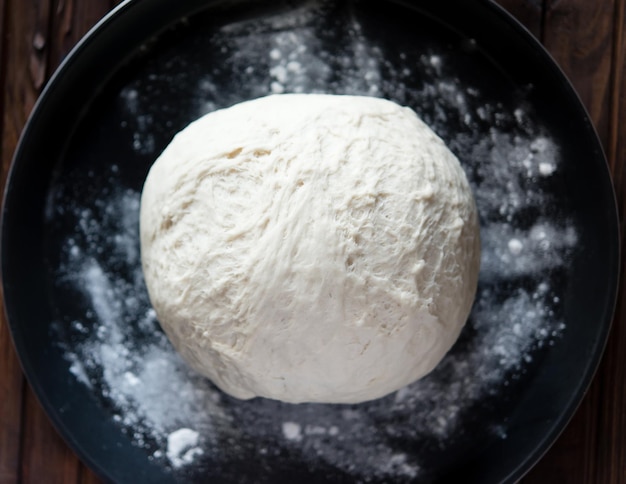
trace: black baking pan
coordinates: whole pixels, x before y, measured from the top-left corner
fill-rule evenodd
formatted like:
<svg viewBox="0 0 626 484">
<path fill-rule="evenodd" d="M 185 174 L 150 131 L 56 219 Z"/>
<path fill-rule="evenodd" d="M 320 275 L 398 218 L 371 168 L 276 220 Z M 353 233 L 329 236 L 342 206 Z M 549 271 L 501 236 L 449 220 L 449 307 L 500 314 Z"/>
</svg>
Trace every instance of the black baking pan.
<svg viewBox="0 0 626 484">
<path fill-rule="evenodd" d="M 23 132 L 6 185 L 2 223 L 2 276 L 7 314 L 13 339 L 27 378 L 56 428 L 81 458 L 104 480 L 118 482 L 509 482 L 517 481 L 545 452 L 571 418 L 594 374 L 606 341 L 615 302 L 619 262 L 618 224 L 613 190 L 603 152 L 586 111 L 568 81 L 539 43 L 496 4 L 488 0 L 282 2 L 183 0 L 137 0 L 123 3 L 103 20 L 77 45 L 45 88 Z M 205 112 L 266 94 L 297 91 L 372 95 L 390 98 L 414 108 L 457 154 L 474 187 L 480 211 L 484 256 L 477 302 L 460 340 L 439 368 L 419 388 L 432 388 L 399 411 L 399 395 L 356 406 L 290 405 L 259 399 L 239 403 L 177 365 L 174 373 L 143 381 L 137 377 L 147 365 L 176 361 L 149 309 L 139 267 L 137 229 L 138 194 L 151 164 L 177 131 Z M 480 360 L 479 350 L 493 353 L 501 344 L 502 358 L 479 376 L 481 392 L 471 392 L 473 376 L 453 370 Z M 190 426 L 203 411 L 207 414 L 196 435 L 204 444 L 186 441 L 193 453 L 173 456 L 173 432 Z M 165 407 L 141 414 L 124 385 L 153 385 L 159 392 L 147 397 Z M 479 335 L 509 325 L 512 330 L 488 348 Z M 188 409 L 198 393 L 212 396 L 201 409 Z M 452 426 L 452 430 L 432 427 L 433 421 Z M 514 259 L 530 250 L 530 259 Z M 461 408 L 458 420 L 449 416 Z"/>
</svg>

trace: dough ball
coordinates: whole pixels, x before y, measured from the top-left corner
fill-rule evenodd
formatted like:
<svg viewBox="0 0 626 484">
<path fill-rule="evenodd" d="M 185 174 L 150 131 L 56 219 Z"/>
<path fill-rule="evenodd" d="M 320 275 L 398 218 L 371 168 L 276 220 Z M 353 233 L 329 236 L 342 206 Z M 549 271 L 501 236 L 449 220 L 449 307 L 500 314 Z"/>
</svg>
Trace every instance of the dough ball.
<svg viewBox="0 0 626 484">
<path fill-rule="evenodd" d="M 277 95 L 246 102 L 204 116 L 179 133 L 154 164 L 145 182 L 141 205 L 141 244 L 143 268 L 150 298 L 162 327 L 185 360 L 226 392 L 242 399 L 260 396 L 291 402 L 351 403 L 375 399 L 415 381 L 432 370 L 455 342 L 466 320 L 474 297 L 479 267 L 479 232 L 473 195 L 458 160 L 413 111 L 386 100 L 364 97 L 324 95 Z"/>
</svg>

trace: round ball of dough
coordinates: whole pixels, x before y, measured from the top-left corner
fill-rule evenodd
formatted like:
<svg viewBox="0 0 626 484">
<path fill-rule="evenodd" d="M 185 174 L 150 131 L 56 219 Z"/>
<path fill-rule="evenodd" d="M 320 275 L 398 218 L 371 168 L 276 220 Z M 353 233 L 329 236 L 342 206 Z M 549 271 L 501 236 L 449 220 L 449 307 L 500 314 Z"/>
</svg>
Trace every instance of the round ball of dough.
<svg viewBox="0 0 626 484">
<path fill-rule="evenodd" d="M 142 262 L 149 295 L 163 329 L 185 360 L 226 392 L 241 399 L 261 396 L 289 402 L 353 403 L 377 398 L 415 381 L 433 369 L 456 340 L 466 320 L 474 297 L 479 267 L 479 233 L 475 204 L 467 179 L 457 159 L 413 111 L 386 100 L 365 97 L 324 95 L 277 95 L 246 102 L 205 115 L 179 133 L 151 168 L 143 189 L 140 221 Z"/>
</svg>

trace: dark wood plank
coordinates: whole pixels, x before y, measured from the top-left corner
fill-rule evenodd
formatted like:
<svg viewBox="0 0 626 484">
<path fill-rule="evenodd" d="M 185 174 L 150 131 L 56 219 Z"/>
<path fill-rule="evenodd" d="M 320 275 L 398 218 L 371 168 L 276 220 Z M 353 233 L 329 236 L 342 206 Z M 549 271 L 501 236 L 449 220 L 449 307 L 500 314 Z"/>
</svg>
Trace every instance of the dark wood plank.
<svg viewBox="0 0 626 484">
<path fill-rule="evenodd" d="M 52 29 L 50 54 L 50 64 L 56 68 L 76 44 L 88 31 L 92 27 L 111 9 L 111 0 L 55 0 L 55 6 L 52 21 Z"/>
<path fill-rule="evenodd" d="M 10 162 L 21 131 L 44 83 L 47 70 L 47 23 L 42 20 L 49 10 L 49 0 L 33 1 L 25 1 L 9 0 L 5 34 L 8 39 L 6 51 L 6 64 L 9 68 L 6 76 L 4 90 L 3 136 L 2 155 L 3 169 L 6 171 Z"/>
<path fill-rule="evenodd" d="M 0 484 L 12 484 L 18 481 L 19 473 L 19 457 L 22 411 L 22 399 L 24 380 L 9 334 L 3 312 L 0 318 Z"/>
<path fill-rule="evenodd" d="M 609 145 L 607 149 L 607 154 L 622 217 L 624 217 L 625 201 L 620 199 L 624 194 L 624 173 L 626 161 L 626 146 L 623 139 L 624 129 L 621 120 L 626 113 L 626 0 L 616 0 L 616 11 L 614 27 L 614 38 L 613 65 L 611 81 L 611 112 L 609 140 Z"/>
<path fill-rule="evenodd" d="M 12 343 L 9 333 L 6 320 L 3 312 L 0 316 L 0 484 L 11 484 L 18 482 L 20 465 L 19 458 L 22 412 L 22 399 L 24 380 Z M 10 37 L 7 31 L 7 2 L 3 0 L 0 3 L 0 87 L 4 87 L 9 65 L 7 56 Z M 4 186 L 8 169 L 9 160 L 3 157 L 0 175 L 0 183 Z M 4 113 L 6 100 L 0 96 L 0 112 Z M 0 129 L 1 131 L 4 119 L 0 116 Z"/>
<path fill-rule="evenodd" d="M 22 470 L 20 482 L 24 484 L 37 484 L 44 482 L 51 484 L 69 484 L 78 482 L 80 469 L 79 464 L 74 454 L 65 444 L 52 426 L 48 418 L 29 387 L 26 393 L 24 410 L 27 417 L 23 428 L 22 459 Z"/>
<path fill-rule="evenodd" d="M 79 484 L 100 484 L 102 481 L 86 466 L 82 464 L 81 469 L 79 481 Z"/>
<path fill-rule="evenodd" d="M 622 283 L 612 330 L 603 362 L 597 377 L 598 384 L 603 390 L 599 419 L 600 439 L 597 454 L 597 482 L 612 484 L 626 484 L 626 351 L 626 284 Z M 609 144 L 607 151 L 615 189 L 622 231 L 621 236 L 623 248 L 626 241 L 626 127 L 622 121 L 626 116 L 626 0 L 617 0 L 614 30 L 613 70 L 611 88 L 611 110 Z M 621 280 L 626 279 L 625 265 L 622 263 Z"/>
<path fill-rule="evenodd" d="M 9 0 L 0 0 L 0 87 L 4 88 L 7 72 L 10 68 L 7 57 L 8 45 L 10 38 L 7 31 L 8 23 L 8 19 L 7 12 Z M 2 132 L 3 120 L 3 114 L 5 110 L 5 100 L 3 96 L 0 96 L 0 133 Z M 3 188 L 6 174 L 4 169 L 0 171 L 0 178 L 1 185 Z M 3 140 L 0 135 L 0 147 L 2 146 Z"/>
<path fill-rule="evenodd" d="M 510 13 L 532 33 L 538 40 L 541 36 L 542 24 L 542 18 L 543 0 L 496 0 L 498 4 L 504 8 Z"/>
<path fill-rule="evenodd" d="M 613 47 L 615 0 L 546 0 L 546 9 L 544 13 L 544 27 L 543 40 L 544 44 L 571 80 L 588 110 L 604 146 L 608 146 L 609 130 L 609 114 L 611 83 L 610 84 Z"/>
<path fill-rule="evenodd" d="M 49 7 L 48 1 L 29 1 L 25 2 L 7 0 L 2 2 L 2 72 L 1 77 L 2 89 L 2 168 L 1 179 L 3 187 L 11 160 L 20 133 L 42 86 L 46 70 L 46 46 L 42 40 L 47 34 L 47 14 Z M 0 482 L 5 483 L 19 482 L 20 474 L 21 425 L 23 421 L 22 400 L 24 380 L 15 355 L 4 318 L 0 322 L 0 377 L 2 392 L 0 400 Z"/>
</svg>

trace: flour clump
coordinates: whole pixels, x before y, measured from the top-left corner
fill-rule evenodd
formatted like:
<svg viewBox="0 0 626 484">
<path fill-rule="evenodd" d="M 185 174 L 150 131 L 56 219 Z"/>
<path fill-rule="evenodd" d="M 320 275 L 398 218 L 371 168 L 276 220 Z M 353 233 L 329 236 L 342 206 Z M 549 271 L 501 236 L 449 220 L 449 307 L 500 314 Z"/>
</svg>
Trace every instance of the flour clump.
<svg viewBox="0 0 626 484">
<path fill-rule="evenodd" d="M 407 385 L 431 371 L 455 342 L 469 314 L 475 293 L 480 259 L 479 227 L 473 195 L 458 160 L 413 111 L 386 100 L 354 96 L 292 94 L 268 96 L 205 115 L 180 132 L 152 166 L 143 188 L 140 219 L 142 264 L 149 295 L 163 329 L 185 360 L 226 392 L 241 399 L 260 396 L 291 402 L 353 403 L 374 399 Z"/>
</svg>

